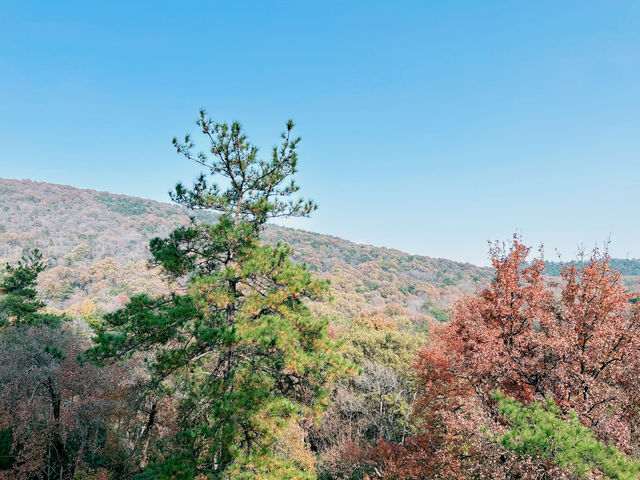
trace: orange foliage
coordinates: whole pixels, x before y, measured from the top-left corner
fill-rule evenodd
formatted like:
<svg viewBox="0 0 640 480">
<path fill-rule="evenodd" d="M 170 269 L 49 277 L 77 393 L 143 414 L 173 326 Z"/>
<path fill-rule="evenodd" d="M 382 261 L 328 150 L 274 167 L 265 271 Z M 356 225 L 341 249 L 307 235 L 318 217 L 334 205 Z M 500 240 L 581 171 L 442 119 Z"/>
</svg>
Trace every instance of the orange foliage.
<svg viewBox="0 0 640 480">
<path fill-rule="evenodd" d="M 427 345 L 420 353 L 416 364 L 421 382 L 421 393 L 415 408 L 415 417 L 422 425 L 423 435 L 410 438 L 404 445 L 379 444 L 368 454 L 377 460 L 376 474 L 368 474 L 376 479 L 453 478 L 462 471 L 484 478 L 507 478 L 516 473 L 522 478 L 534 478 L 535 472 L 548 467 L 533 464 L 528 460 L 514 457 L 486 440 L 482 427 L 494 432 L 502 431 L 493 393 L 498 390 L 525 403 L 551 398 L 566 412 L 574 410 L 583 423 L 591 428 L 599 439 L 633 453 L 640 451 L 637 406 L 640 399 L 640 384 L 636 380 L 640 372 L 640 316 L 625 288 L 619 273 L 611 269 L 608 255 L 595 251 L 583 269 L 570 266 L 563 268 L 561 291 L 558 299 L 543 277 L 545 263 L 540 259 L 525 263 L 530 250 L 516 238 L 508 251 L 495 247 L 491 250 L 495 279 L 476 296 L 465 299 L 455 306 L 452 321 L 436 329 Z M 446 466 L 453 466 L 451 472 L 438 472 Z"/>
</svg>

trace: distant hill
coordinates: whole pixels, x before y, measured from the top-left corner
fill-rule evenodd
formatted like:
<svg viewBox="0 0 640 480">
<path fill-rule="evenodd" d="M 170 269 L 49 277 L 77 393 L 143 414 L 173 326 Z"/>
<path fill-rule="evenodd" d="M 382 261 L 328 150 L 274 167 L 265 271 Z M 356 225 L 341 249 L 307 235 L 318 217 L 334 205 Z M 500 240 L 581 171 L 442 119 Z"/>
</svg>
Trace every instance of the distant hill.
<svg viewBox="0 0 640 480">
<path fill-rule="evenodd" d="M 611 266 L 618 271 L 625 277 L 632 281 L 632 279 L 628 277 L 640 277 L 640 259 L 624 259 L 612 258 L 610 262 Z M 580 268 L 581 262 L 577 261 L 570 261 L 565 264 L 558 262 L 553 262 L 545 261 L 545 270 L 548 276 L 559 276 L 564 265 L 576 265 Z"/>
<path fill-rule="evenodd" d="M 627 286 L 629 291 L 636 292 L 640 292 L 640 259 L 626 259 L 612 258 L 610 261 L 611 266 L 616 270 L 622 274 L 624 281 Z M 564 266 L 576 265 L 579 269 L 585 262 L 572 260 L 573 261 L 561 262 L 555 262 L 545 261 L 545 274 L 549 277 L 559 277 Z M 588 256 L 585 260 L 588 260 Z"/>
<path fill-rule="evenodd" d="M 158 294 L 167 291 L 167 285 L 158 272 L 147 268 L 149 240 L 155 236 L 165 236 L 174 228 L 189 221 L 188 215 L 193 214 L 178 206 L 134 197 L 27 180 L 0 179 L 0 261 L 16 262 L 29 248 L 38 247 L 50 261 L 52 267 L 42 275 L 40 286 L 42 295 L 49 304 L 58 309 L 110 311 L 126 301 L 130 295 L 140 292 Z M 273 226 L 269 226 L 264 235 L 266 242 L 284 241 L 294 249 L 294 260 L 305 263 L 318 275 L 331 280 L 332 302 L 313 305 L 320 313 L 337 317 L 351 317 L 363 311 L 401 306 L 408 315 L 416 318 L 443 320 L 453 301 L 471 293 L 490 278 L 491 270 L 464 263 L 407 254 L 396 250 L 357 244 L 336 237 Z"/>
</svg>

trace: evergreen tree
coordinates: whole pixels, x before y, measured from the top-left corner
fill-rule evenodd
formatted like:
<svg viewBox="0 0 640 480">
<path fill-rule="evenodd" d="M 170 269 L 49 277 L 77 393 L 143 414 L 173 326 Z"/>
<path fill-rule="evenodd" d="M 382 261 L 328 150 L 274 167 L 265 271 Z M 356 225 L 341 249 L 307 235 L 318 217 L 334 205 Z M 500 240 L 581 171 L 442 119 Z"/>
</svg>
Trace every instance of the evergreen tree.
<svg viewBox="0 0 640 480">
<path fill-rule="evenodd" d="M 37 296 L 36 285 L 38 276 L 46 267 L 41 254 L 37 248 L 22 257 L 15 267 L 9 264 L 5 265 L 5 275 L 0 282 L 0 328 L 6 327 L 10 325 L 30 325 L 47 324 L 54 325 L 60 322 L 60 316 L 42 313 L 41 309 L 46 305 Z"/>
<path fill-rule="evenodd" d="M 498 435 L 498 440 L 502 446 L 520 456 L 530 457 L 533 464 L 540 470 L 550 471 L 549 464 L 554 464 L 562 469 L 571 471 L 579 478 L 633 479 L 637 479 L 640 472 L 640 463 L 621 452 L 613 446 L 607 446 L 597 440 L 592 431 L 580 422 L 574 412 L 570 412 L 569 419 L 562 419 L 562 410 L 549 398 L 546 403 L 536 402 L 529 406 L 525 406 L 521 403 L 498 392 L 496 396 L 501 414 L 507 422 L 509 427 L 505 433 Z"/>
<path fill-rule="evenodd" d="M 125 355 L 144 354 L 149 376 L 145 389 L 149 414 L 140 439 L 140 463 L 147 478 L 191 478 L 200 472 L 215 478 L 246 478 L 254 474 L 267 478 L 305 478 L 292 460 L 272 449 L 278 431 L 295 419 L 312 416 L 324 405 L 326 380 L 339 372 L 341 363 L 326 334 L 326 320 L 315 318 L 304 302 L 322 298 L 328 285 L 311 277 L 305 266 L 290 261 L 290 248 L 284 245 L 268 246 L 260 243 L 260 234 L 270 217 L 307 216 L 317 207 L 311 201 L 291 198 L 299 189 L 290 177 L 296 172 L 297 160 L 296 147 L 300 139 L 292 137 L 293 122 L 289 121 L 280 146 L 273 149 L 270 160 L 258 159 L 258 148 L 249 143 L 239 123 L 215 123 L 201 110 L 197 124 L 209 142 L 209 153 L 193 153 L 194 145 L 188 135 L 183 142 L 173 141 L 178 153 L 207 169 L 189 190 L 179 183 L 170 198 L 187 208 L 211 210 L 220 215 L 214 224 L 193 222 L 172 232 L 168 238 L 151 240 L 152 262 L 159 265 L 180 291 L 166 298 L 134 297 L 126 307 L 106 317 L 97 329 L 96 346 L 91 353 L 95 359 L 115 359 Z M 150 438 L 163 397 L 170 395 L 177 399 L 178 432 L 161 448 L 152 449 Z M 209 184 L 208 175 L 223 184 Z M 155 458 L 148 466 L 146 457 Z"/>
</svg>

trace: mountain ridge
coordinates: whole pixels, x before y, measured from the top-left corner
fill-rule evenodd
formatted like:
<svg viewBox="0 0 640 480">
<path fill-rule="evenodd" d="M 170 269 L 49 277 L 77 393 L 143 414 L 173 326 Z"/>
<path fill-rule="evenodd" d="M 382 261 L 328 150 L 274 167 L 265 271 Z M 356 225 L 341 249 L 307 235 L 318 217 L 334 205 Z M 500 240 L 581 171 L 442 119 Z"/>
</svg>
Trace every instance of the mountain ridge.
<svg viewBox="0 0 640 480">
<path fill-rule="evenodd" d="M 172 229 L 189 222 L 189 214 L 210 221 L 217 217 L 209 212 L 189 212 L 177 205 L 132 196 L 31 180 L 0 179 L 0 261 L 15 262 L 30 248 L 39 248 L 51 261 L 51 268 L 42 274 L 41 292 L 48 304 L 60 309 L 79 308 L 88 302 L 95 304 L 99 311 L 109 311 L 123 303 L 130 295 L 140 292 L 159 294 L 167 291 L 167 286 L 158 273 L 147 267 L 149 239 L 155 236 L 166 236 Z M 451 306 L 454 301 L 473 292 L 490 277 L 490 269 L 467 263 L 406 253 L 396 249 L 360 244 L 334 236 L 269 224 L 263 235 L 264 241 L 274 243 L 282 240 L 292 246 L 294 261 L 305 262 L 310 270 L 331 281 L 332 302 L 315 306 L 320 313 L 332 316 L 352 317 L 366 310 L 400 307 L 413 317 L 443 318 L 442 311 Z"/>
<path fill-rule="evenodd" d="M 132 200 L 147 202 L 160 205 L 166 207 L 176 208 L 180 210 L 187 210 L 171 202 L 167 202 L 124 193 L 117 193 L 106 190 L 98 190 L 96 189 L 36 180 L 26 178 L 20 179 L 4 178 L 0 177 L 0 195 L 2 194 L 3 188 L 3 183 L 19 182 L 27 185 L 31 184 L 65 188 L 95 195 L 104 195 L 112 197 L 121 197 Z M 304 229 L 274 224 L 268 224 L 266 228 L 274 228 L 321 236 L 337 240 L 357 246 L 362 246 L 377 249 L 390 251 L 409 256 L 417 257 L 422 259 L 439 260 L 445 261 L 480 269 L 491 268 L 487 266 L 477 265 L 471 262 L 451 259 L 443 257 L 432 256 L 406 252 L 398 248 L 362 243 L 344 238 L 334 234 L 316 232 Z M 207 213 L 206 212 L 189 212 L 197 217 L 199 213 Z"/>
<path fill-rule="evenodd" d="M 156 236 L 165 237 L 173 228 L 189 223 L 189 215 L 205 221 L 215 221 L 215 213 L 189 211 L 177 205 L 128 195 L 29 180 L 0 179 L 0 262 L 15 262 L 30 248 L 39 248 L 50 261 L 52 267 L 41 275 L 40 293 L 50 306 L 64 310 L 95 310 L 99 313 L 116 309 L 135 293 L 162 294 L 168 292 L 168 285 L 158 272 L 147 265 L 149 240 Z M 335 301 L 318 303 L 313 307 L 318 313 L 339 318 L 352 318 L 364 312 L 378 309 L 399 308 L 411 317 L 429 321 L 446 319 L 446 311 L 457 300 L 472 293 L 491 279 L 492 269 L 465 262 L 410 254 L 397 249 L 360 244 L 335 236 L 270 224 L 263 233 L 263 240 L 270 243 L 285 242 L 293 248 L 293 261 L 303 262 L 316 274 L 331 281 L 330 294 Z M 640 275 L 625 277 L 628 285 L 640 286 Z M 557 275 L 558 265 L 549 261 L 549 271 Z M 640 273 L 640 260 L 636 268 Z"/>
</svg>

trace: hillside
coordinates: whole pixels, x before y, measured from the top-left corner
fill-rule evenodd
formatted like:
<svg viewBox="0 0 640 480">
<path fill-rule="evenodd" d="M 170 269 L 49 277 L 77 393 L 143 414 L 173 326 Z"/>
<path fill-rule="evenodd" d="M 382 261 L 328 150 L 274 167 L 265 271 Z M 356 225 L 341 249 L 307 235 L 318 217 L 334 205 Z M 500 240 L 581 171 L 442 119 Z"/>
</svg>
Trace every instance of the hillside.
<svg viewBox="0 0 640 480">
<path fill-rule="evenodd" d="M 157 272 L 147 267 L 149 240 L 155 236 L 164 236 L 177 226 L 188 222 L 190 213 L 178 206 L 144 199 L 53 184 L 23 180 L 0 179 L 0 261 L 16 262 L 26 250 L 38 247 L 50 261 L 51 268 L 41 275 L 41 293 L 49 305 L 59 309 L 110 311 L 127 300 L 130 295 L 140 292 L 157 294 L 167 290 L 166 284 Z M 454 300 L 471 293 L 490 277 L 490 270 L 448 260 L 411 255 L 396 250 L 356 244 L 336 237 L 274 226 L 270 226 L 263 236 L 267 242 L 284 241 L 292 246 L 295 260 L 307 263 L 308 267 L 320 276 L 330 279 L 332 302 L 313 306 L 317 311 L 331 316 L 350 317 L 360 312 L 400 305 L 410 316 L 426 319 L 444 319 L 443 312 Z"/>
<path fill-rule="evenodd" d="M 585 342 L 570 344 L 582 334 L 585 323 L 600 319 L 586 351 L 597 375 L 588 378 L 606 392 L 633 400 L 639 397 L 633 377 L 608 385 L 600 371 L 613 363 L 605 358 L 629 359 L 617 372 L 639 372 L 640 316 L 628 323 L 629 305 L 623 289 L 637 287 L 636 260 L 611 262 L 625 271 L 626 287 L 614 273 L 587 267 L 575 278 L 588 286 L 577 295 L 557 281 L 561 265 L 549 263 L 550 282 L 522 279 L 528 248 L 515 240 L 497 270 L 353 243 L 336 237 L 272 226 L 263 233 L 266 243 L 285 242 L 292 246 L 294 261 L 305 262 L 316 275 L 330 280 L 332 301 L 313 303 L 309 307 L 331 321 L 319 321 L 295 300 L 282 313 L 250 316 L 232 336 L 218 322 L 228 319 L 214 296 L 216 281 L 201 275 L 206 300 L 199 309 L 190 310 L 191 301 L 167 302 L 168 310 L 131 301 L 123 311 L 94 322 L 96 315 L 117 309 L 136 293 L 163 294 L 170 289 L 164 278 L 148 264 L 148 241 L 190 221 L 187 211 L 173 205 L 127 196 L 31 181 L 0 180 L 0 261 L 14 262 L 35 246 L 45 254 L 51 267 L 38 277 L 40 293 L 48 306 L 72 314 L 61 328 L 42 325 L 57 318 L 44 308 L 25 318 L 38 328 L 5 327 L 23 317 L 4 314 L 18 310 L 6 290 L 0 293 L 4 324 L 0 374 L 3 396 L 13 402 L 0 404 L 0 417 L 11 422 L 0 428 L 0 453 L 21 468 L 8 440 L 25 424 L 23 411 L 34 412 L 30 418 L 47 418 L 52 400 L 50 377 L 65 388 L 65 408 L 71 409 L 69 428 L 102 428 L 92 441 L 105 453 L 77 478 L 164 478 L 165 453 L 183 455 L 180 432 L 198 432 L 192 425 L 225 425 L 227 412 L 234 429 L 240 419 L 265 412 L 289 422 L 272 434 L 277 475 L 264 478 L 356 479 L 352 471 L 388 463 L 400 472 L 392 478 L 432 478 L 433 446 L 421 430 L 429 427 L 442 436 L 441 427 L 422 426 L 421 407 L 452 433 L 444 448 L 443 466 L 469 456 L 449 446 L 469 442 L 480 452 L 468 470 L 474 474 L 487 466 L 485 478 L 507 478 L 490 470 L 503 467 L 504 462 L 485 460 L 513 454 L 497 435 L 513 426 L 480 409 L 495 390 L 531 388 L 531 379 L 554 379 L 548 384 L 563 395 L 568 383 L 574 392 L 583 387 L 579 363 L 565 352 L 584 352 Z M 330 402 L 319 420 L 286 416 L 270 398 L 298 388 L 307 368 L 318 365 L 341 373 L 329 382 Z M 602 430 L 581 426 L 591 446 L 584 455 L 640 472 L 636 453 L 627 457 L 611 446 L 609 422 Z M 622 418 L 615 396 L 585 401 L 581 396 L 574 406 L 592 416 L 592 405 L 607 404 L 596 412 L 604 422 Z M 444 323 L 441 329 L 428 329 L 435 322 L 446 322 L 452 302 L 482 287 L 487 285 L 493 293 L 461 305 L 454 321 Z M 566 438 L 567 424 L 552 411 L 551 430 L 543 423 L 544 430 Z M 235 382 L 227 386 L 224 368 L 229 350 L 234 349 Z M 536 328 L 538 318 L 550 318 L 547 328 L 532 336 L 513 322 Z M 103 367 L 78 360 L 88 347 L 89 355 L 108 355 Z M 0 478 L 16 478 L 12 462 L 0 465 Z M 28 451 L 40 452 L 39 428 L 22 436 L 36 439 Z M 259 305 L 270 306 L 273 297 L 253 288 Z M 146 437 L 152 442 L 153 460 L 141 467 L 140 459 L 146 459 Z M 105 430 L 118 441 L 104 447 L 99 443 Z M 529 415 L 528 406 L 515 403 L 509 411 Z M 262 380 L 266 376 L 283 379 L 282 389 Z M 417 465 L 419 477 L 404 473 L 405 464 Z M 176 457 L 178 472 L 194 461 Z M 514 297 L 526 307 L 504 310 Z M 224 437 L 240 443 L 246 438 L 240 427 L 237 435 Z M 89 339 L 87 320 L 96 325 L 98 334 Z M 404 462 L 403 456 L 414 456 L 418 445 L 418 463 Z M 283 478 L 281 464 L 294 469 L 292 475 Z M 550 314 L 547 294 L 558 295 Z M 171 371 L 165 386 L 154 381 Z M 236 385 L 256 384 L 244 394 Z M 202 220 L 216 221 L 213 214 L 199 214 Z M 274 266 L 266 261 L 261 272 L 271 272 Z M 289 308 L 294 308 L 294 322 L 287 321 Z M 174 475 L 170 478 L 201 478 L 194 475 Z M 529 469 L 532 457 L 522 454 Z M 547 456 L 538 471 L 548 468 Z M 252 408 L 264 398 L 260 411 Z M 549 357 L 564 362 L 559 368 Z M 47 465 L 34 463 L 34 471 Z M 322 337 L 315 333 L 321 323 Z"/>
</svg>

